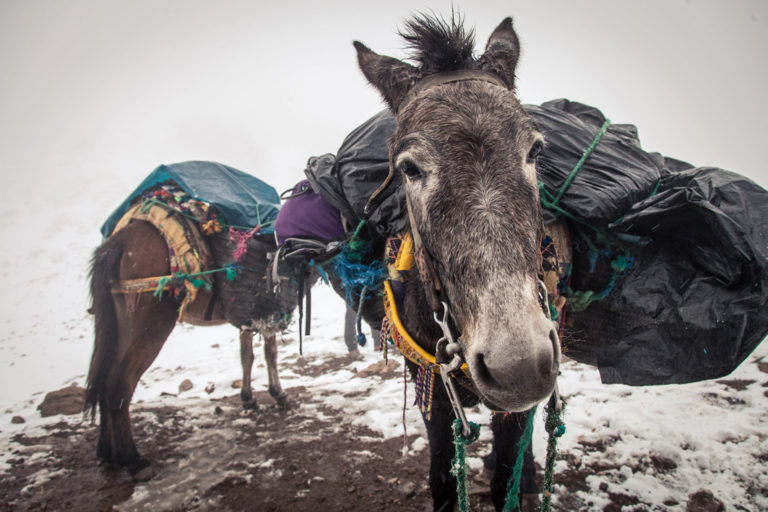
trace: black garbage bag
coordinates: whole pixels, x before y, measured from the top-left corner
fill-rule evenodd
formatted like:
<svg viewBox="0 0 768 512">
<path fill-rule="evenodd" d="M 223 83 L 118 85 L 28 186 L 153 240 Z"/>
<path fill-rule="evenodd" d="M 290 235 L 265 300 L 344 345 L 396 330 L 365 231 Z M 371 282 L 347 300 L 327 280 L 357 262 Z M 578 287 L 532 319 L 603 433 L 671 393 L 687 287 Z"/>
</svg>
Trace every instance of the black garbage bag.
<svg viewBox="0 0 768 512">
<path fill-rule="evenodd" d="M 625 124 L 611 124 L 598 109 L 564 99 L 544 103 L 540 106 L 526 104 L 525 109 L 533 118 L 546 139 L 546 146 L 537 163 L 546 222 L 564 214 L 573 219 L 603 227 L 620 217 L 635 204 L 652 194 L 665 174 L 693 166 L 655 153 L 646 152 L 641 148 L 636 127 Z M 593 143 L 597 143 L 582 166 L 574 172 L 586 149 Z M 573 172 L 572 181 L 568 181 Z"/>
<path fill-rule="evenodd" d="M 633 268 L 619 281 L 614 290 L 598 307 L 596 302 L 585 310 L 572 315 L 571 326 L 578 331 L 580 325 L 592 343 L 598 343 L 597 362 L 603 382 L 635 385 L 681 383 L 721 377 L 730 373 L 754 350 L 768 332 L 768 192 L 744 177 L 717 168 L 694 168 L 663 177 L 655 195 L 634 205 L 625 216 L 610 226 L 611 232 L 642 237 L 649 241 L 645 246 L 635 246 Z"/>
<path fill-rule="evenodd" d="M 690 164 L 642 149 L 635 126 L 609 123 L 599 109 L 563 99 L 525 107 L 547 139 L 539 164 L 539 178 L 545 223 L 563 219 L 570 227 L 574 256 L 566 315 L 568 331 L 564 345 L 565 354 L 599 368 L 603 382 L 636 385 L 679 383 L 722 377 L 735 369 L 768 334 L 768 192 L 742 176 L 716 168 L 694 168 Z M 306 173 L 313 187 L 353 223 L 365 218 L 376 235 L 384 237 L 404 229 L 407 220 L 399 175 L 378 193 L 389 172 L 387 141 L 396 127 L 391 113 L 383 111 L 350 133 L 336 155 L 311 158 Z M 376 191 L 376 197 L 366 213 L 365 206 Z"/>
<path fill-rule="evenodd" d="M 358 127 L 346 137 L 336 155 L 329 154 L 310 158 L 305 173 L 313 189 L 339 210 L 344 218 L 354 227 L 361 220 L 365 219 L 370 229 L 379 236 L 386 237 L 402 231 L 406 224 L 406 218 L 404 208 L 404 198 L 400 184 L 400 175 L 395 175 L 366 213 L 365 208 L 373 194 L 384 184 L 389 172 L 388 141 L 397 126 L 395 120 L 389 111 L 382 111 Z"/>
<path fill-rule="evenodd" d="M 526 107 L 546 137 L 547 145 L 539 160 L 539 177 L 545 221 L 566 220 L 571 230 L 574 258 L 571 282 L 564 352 L 578 360 L 599 366 L 602 382 L 635 385 L 682 383 L 721 377 L 733 371 L 760 343 L 768 331 L 768 192 L 740 175 L 716 168 L 694 168 L 688 163 L 642 150 L 635 126 L 610 124 L 598 109 L 563 99 Z M 575 174 L 574 169 L 594 141 L 598 142 Z M 586 292 L 600 299 L 580 303 Z"/>
</svg>

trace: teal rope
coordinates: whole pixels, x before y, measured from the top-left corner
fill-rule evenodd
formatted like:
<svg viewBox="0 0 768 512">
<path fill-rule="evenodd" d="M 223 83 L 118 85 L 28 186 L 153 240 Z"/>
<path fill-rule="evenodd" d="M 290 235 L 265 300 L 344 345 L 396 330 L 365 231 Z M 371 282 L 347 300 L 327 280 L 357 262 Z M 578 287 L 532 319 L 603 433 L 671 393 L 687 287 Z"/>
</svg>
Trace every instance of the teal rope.
<svg viewBox="0 0 768 512">
<path fill-rule="evenodd" d="M 323 264 L 315 262 L 314 259 L 310 259 L 309 266 L 315 268 L 318 272 L 321 278 L 326 285 L 330 284 L 329 278 L 327 273 L 322 266 Z"/>
<path fill-rule="evenodd" d="M 469 504 L 467 486 L 466 464 L 465 463 L 467 447 L 479 438 L 480 430 L 480 426 L 472 422 L 469 423 L 470 427 L 470 435 L 466 437 L 462 434 L 462 423 L 457 417 L 453 422 L 452 427 L 454 439 L 455 453 L 451 463 L 450 474 L 457 478 L 457 492 L 459 508 L 460 512 L 467 512 Z"/>
<path fill-rule="evenodd" d="M 610 120 L 607 118 L 595 136 L 593 140 L 583 153 L 581 157 L 568 176 L 555 197 L 553 203 L 557 205 L 565 192 L 575 178 L 577 174 L 581 169 L 588 158 L 592 153 L 599 143 L 610 125 Z"/>
<path fill-rule="evenodd" d="M 600 229 L 588 223 L 560 207 L 559 202 L 566 191 L 570 186 L 578 173 L 582 168 L 585 162 L 595 149 L 603 137 L 610 125 L 610 120 L 606 119 L 588 147 L 585 149 L 580 158 L 567 177 L 563 184 L 555 195 L 548 191 L 542 181 L 538 182 L 540 201 L 544 208 L 551 210 L 573 221 L 597 231 Z"/>
<path fill-rule="evenodd" d="M 346 252 L 351 258 L 358 261 L 362 260 L 369 247 L 369 243 L 359 237 L 360 232 L 366 223 L 366 220 L 361 220 L 347 243 Z"/>
<path fill-rule="evenodd" d="M 509 482 L 503 512 L 511 512 L 519 509 L 520 505 L 519 500 L 519 494 L 524 454 L 531 442 L 533 431 L 533 421 L 536 411 L 536 406 L 530 410 L 527 420 L 524 432 L 518 444 L 518 449 L 517 456 Z"/>
<path fill-rule="evenodd" d="M 545 424 L 545 429 L 548 434 L 548 440 L 545 469 L 543 498 L 541 508 L 541 512 L 549 512 L 552 496 L 554 466 L 557 453 L 557 441 L 566 431 L 562 418 L 562 410 L 558 411 L 555 407 L 549 406 L 546 408 L 547 414 Z"/>
<path fill-rule="evenodd" d="M 191 282 L 196 289 L 204 286 L 207 290 L 212 290 L 212 285 L 203 277 L 220 272 L 226 272 L 226 277 L 228 281 L 233 281 L 236 277 L 240 267 L 233 263 L 224 267 L 195 273 L 184 273 L 178 272 L 170 276 L 164 276 L 158 280 L 157 288 L 153 294 L 154 297 L 162 298 L 165 287 L 175 282 L 179 283 L 186 280 Z"/>
<path fill-rule="evenodd" d="M 633 267 L 634 263 L 634 258 L 627 253 L 625 254 L 620 254 L 610 261 L 610 266 L 612 270 L 611 277 L 608 284 L 599 292 L 591 290 L 584 291 L 580 291 L 567 287 L 566 294 L 571 310 L 578 312 L 583 311 L 594 301 L 601 300 L 608 296 L 614 289 L 619 277 L 625 272 Z"/>
<path fill-rule="evenodd" d="M 609 264 L 612 272 L 608 283 L 601 291 L 589 290 L 575 290 L 568 286 L 564 294 L 568 300 L 570 310 L 578 312 L 583 311 L 593 302 L 606 298 L 614 289 L 619 277 L 634 266 L 634 259 L 630 251 L 625 244 L 615 237 L 603 231 L 596 230 L 594 234 L 595 239 L 593 242 L 588 235 L 577 227 L 578 239 L 586 244 L 590 252 L 596 259 L 601 257 L 610 258 Z"/>
</svg>

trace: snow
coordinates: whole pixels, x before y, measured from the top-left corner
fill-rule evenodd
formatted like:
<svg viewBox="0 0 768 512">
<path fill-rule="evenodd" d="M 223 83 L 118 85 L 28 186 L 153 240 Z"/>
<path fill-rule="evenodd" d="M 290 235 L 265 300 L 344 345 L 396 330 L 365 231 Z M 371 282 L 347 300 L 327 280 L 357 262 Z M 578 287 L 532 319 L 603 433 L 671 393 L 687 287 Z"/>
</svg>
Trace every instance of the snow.
<svg viewBox="0 0 768 512">
<path fill-rule="evenodd" d="M 93 336 L 87 291 L 88 261 L 100 238 L 98 227 L 125 195 L 158 164 L 193 159 L 214 159 L 257 175 L 283 191 L 301 178 L 306 157 L 335 150 L 348 131 L 381 108 L 381 102 L 357 71 L 350 41 L 358 38 L 382 54 L 403 55 L 394 33 L 402 18 L 421 7 L 405 0 L 380 3 L 370 9 L 353 9 L 343 2 L 309 3 L 286 2 L 268 8 L 257 3 L 226 1 L 220 9 L 204 2 L 62 3 L 9 0 L 0 4 L 0 166 L 3 182 L 0 192 L 0 280 L 0 472 L 8 467 L 10 438 L 19 433 L 34 435 L 63 418 L 41 418 L 36 408 L 45 393 L 73 383 L 84 384 Z M 701 165 L 719 165 L 767 184 L 762 140 L 768 105 L 763 94 L 768 84 L 766 4 L 758 2 L 652 2 L 591 4 L 477 1 L 464 8 L 481 41 L 504 16 L 513 14 L 525 48 L 518 75 L 520 98 L 529 103 L 565 96 L 599 106 L 613 121 L 637 123 L 645 147 Z M 647 388 L 601 385 L 596 369 L 565 362 L 559 386 L 568 403 L 560 449 L 584 466 L 598 462 L 606 468 L 585 478 L 590 492 L 580 492 L 589 510 L 602 510 L 614 492 L 634 495 L 657 510 L 683 510 L 689 494 L 706 487 L 731 510 L 768 510 L 768 417 L 767 376 L 755 363 L 768 355 L 765 342 L 728 378 L 755 381 L 741 391 L 713 381 Z M 240 377 L 238 332 L 230 326 L 200 328 L 178 325 L 136 390 L 134 401 L 186 404 L 232 394 L 231 383 Z M 403 391 L 400 379 L 360 378 L 350 371 L 310 379 L 281 367 L 283 387 L 306 386 L 328 406 L 349 408 L 355 421 L 389 438 L 402 435 Z M 314 366 L 345 352 L 341 338 L 344 304 L 328 287 L 320 286 L 313 294 L 313 335 L 306 340 L 303 359 Z M 538 462 L 544 459 L 545 442 L 541 418 L 537 418 L 534 448 Z M 407 433 L 424 433 L 417 409 L 406 409 Z M 488 413 L 479 408 L 468 411 L 469 419 L 485 425 L 480 439 L 489 439 Z M 267 385 L 266 371 L 257 351 L 253 387 Z M 298 361 L 296 342 L 281 347 L 280 360 Z M 380 357 L 369 346 L 355 369 L 365 368 Z M 427 7 L 449 13 L 450 2 L 440 0 Z M 193 389 L 177 397 L 179 383 L 190 378 Z M 341 391 L 364 391 L 354 400 L 344 400 Z M 664 471 L 653 469 L 656 458 L 674 467 Z M 189 414 L 203 419 L 210 411 L 192 407 Z M 426 449 L 422 438 L 410 444 L 411 452 Z M 558 473 L 573 466 L 560 458 Z M 186 474 L 207 473 L 202 465 Z M 27 423 L 10 423 L 19 414 Z"/>
</svg>

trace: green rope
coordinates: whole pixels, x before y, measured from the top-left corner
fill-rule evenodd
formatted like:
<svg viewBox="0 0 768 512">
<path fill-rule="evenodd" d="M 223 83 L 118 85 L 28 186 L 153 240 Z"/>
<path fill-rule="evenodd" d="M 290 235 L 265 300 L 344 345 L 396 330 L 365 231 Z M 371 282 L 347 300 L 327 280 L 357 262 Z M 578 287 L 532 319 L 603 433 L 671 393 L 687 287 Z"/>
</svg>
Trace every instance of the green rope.
<svg viewBox="0 0 768 512">
<path fill-rule="evenodd" d="M 362 219 L 359 223 L 352 235 L 347 243 L 347 246 L 345 250 L 348 256 L 357 261 L 362 261 L 363 258 L 369 247 L 369 243 L 366 241 L 360 238 L 359 234 L 366 223 L 366 220 Z"/>
<path fill-rule="evenodd" d="M 520 505 L 519 500 L 519 494 L 523 464 L 524 460 L 524 454 L 531 442 L 533 431 L 533 421 L 536 411 L 536 406 L 530 410 L 527 420 L 524 432 L 518 443 L 518 450 L 516 459 L 508 486 L 503 512 L 511 512 L 519 509 Z"/>
<path fill-rule="evenodd" d="M 610 120 L 606 119 L 590 144 L 584 151 L 579 160 L 566 178 L 563 184 L 555 195 L 548 191 L 542 181 L 538 182 L 540 201 L 543 207 L 582 225 L 590 228 L 596 231 L 600 231 L 597 227 L 584 221 L 559 206 L 559 202 L 566 191 L 568 189 L 588 158 L 596 148 L 610 125 Z"/>
<path fill-rule="evenodd" d="M 164 276 L 158 280 L 158 284 L 153 296 L 161 298 L 166 287 L 173 283 L 180 283 L 184 281 L 188 281 L 196 288 L 205 287 L 209 292 L 212 288 L 211 283 L 203 277 L 220 272 L 226 272 L 226 280 L 233 281 L 236 277 L 238 272 L 238 268 L 236 264 L 231 264 L 224 267 L 195 273 L 185 273 L 177 272 L 170 276 Z"/>
<path fill-rule="evenodd" d="M 467 512 L 469 504 L 468 498 L 466 466 L 465 460 L 467 447 L 479 438 L 480 430 L 480 426 L 472 422 L 469 423 L 470 427 L 470 435 L 466 437 L 462 434 L 462 423 L 458 418 L 453 421 L 452 427 L 454 439 L 455 453 L 451 463 L 450 474 L 456 477 L 457 481 L 457 491 L 459 508 L 460 512 Z"/>
<path fill-rule="evenodd" d="M 581 169 L 588 158 L 597 146 L 601 140 L 610 125 L 610 120 L 606 119 L 591 143 L 583 153 L 581 157 L 568 176 L 555 197 L 553 203 L 557 205 L 565 192 Z"/>
<path fill-rule="evenodd" d="M 549 406 L 546 409 L 547 414 L 545 422 L 545 429 L 548 434 L 548 440 L 545 469 L 543 498 L 541 508 L 541 512 L 549 512 L 552 497 L 554 466 L 557 453 L 557 439 L 565 433 L 565 426 L 562 419 L 562 410 L 558 411 L 555 407 Z"/>
</svg>

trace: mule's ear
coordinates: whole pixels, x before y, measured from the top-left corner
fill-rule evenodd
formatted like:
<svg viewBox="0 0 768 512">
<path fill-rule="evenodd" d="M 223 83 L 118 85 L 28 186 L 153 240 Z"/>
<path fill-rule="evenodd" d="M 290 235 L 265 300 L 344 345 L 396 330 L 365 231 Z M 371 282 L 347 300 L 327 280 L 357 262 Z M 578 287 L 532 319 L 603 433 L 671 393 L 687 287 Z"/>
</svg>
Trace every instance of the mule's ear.
<svg viewBox="0 0 768 512">
<path fill-rule="evenodd" d="M 377 54 L 358 41 L 354 41 L 354 45 L 357 51 L 359 65 L 364 75 L 370 83 L 378 89 L 393 112 L 397 112 L 398 107 L 419 77 L 419 72 L 417 68 L 394 58 Z"/>
<path fill-rule="evenodd" d="M 520 52 L 520 46 L 518 38 L 513 28 L 512 18 L 508 17 L 502 21 L 500 25 L 496 28 L 490 37 L 486 46 L 485 53 L 478 60 L 479 67 L 484 70 L 495 74 L 500 77 L 511 91 L 515 86 L 515 71 Z"/>
</svg>

